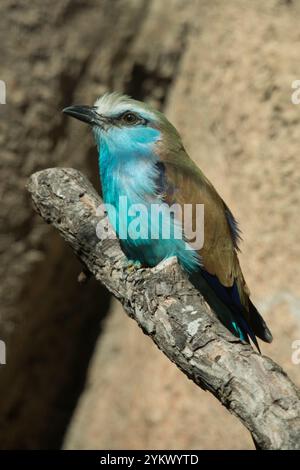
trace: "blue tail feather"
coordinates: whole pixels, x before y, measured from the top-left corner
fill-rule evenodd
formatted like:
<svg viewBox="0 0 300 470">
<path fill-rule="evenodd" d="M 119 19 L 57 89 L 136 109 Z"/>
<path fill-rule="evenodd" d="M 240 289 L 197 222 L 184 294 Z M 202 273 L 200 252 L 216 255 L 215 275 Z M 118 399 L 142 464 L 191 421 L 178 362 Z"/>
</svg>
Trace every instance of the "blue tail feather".
<svg viewBox="0 0 300 470">
<path fill-rule="evenodd" d="M 211 275 L 202 268 L 201 274 L 217 295 L 220 300 L 228 307 L 232 315 L 230 319 L 224 322 L 233 334 L 244 341 L 250 342 L 249 339 L 251 339 L 259 351 L 259 348 L 255 334 L 252 328 L 247 322 L 244 316 L 245 310 L 241 303 L 236 283 L 234 283 L 232 287 L 227 287 L 223 286 L 215 275 Z"/>
</svg>

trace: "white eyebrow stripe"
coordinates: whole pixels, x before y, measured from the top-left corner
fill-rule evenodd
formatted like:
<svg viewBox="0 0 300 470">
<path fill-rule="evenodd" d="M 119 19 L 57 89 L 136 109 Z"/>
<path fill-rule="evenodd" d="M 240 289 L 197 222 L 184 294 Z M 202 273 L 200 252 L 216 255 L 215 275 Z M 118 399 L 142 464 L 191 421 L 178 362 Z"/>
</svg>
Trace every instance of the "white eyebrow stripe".
<svg viewBox="0 0 300 470">
<path fill-rule="evenodd" d="M 138 114 L 143 118 L 147 120 L 155 120 L 155 114 L 148 110 L 145 110 L 144 108 L 137 105 L 125 97 L 120 97 L 116 94 L 109 95 L 105 95 L 101 98 L 97 100 L 94 105 L 97 109 L 98 113 L 108 117 L 113 117 L 118 115 L 126 111 L 131 111 Z"/>
<path fill-rule="evenodd" d="M 123 112 L 128 111 L 135 113 L 148 120 L 154 120 L 155 117 L 154 114 L 149 111 L 147 111 L 137 106 L 131 105 L 133 104 L 128 104 L 124 103 L 124 104 L 117 105 L 115 108 L 111 109 L 110 114 L 112 116 L 116 116 L 123 113 Z"/>
</svg>

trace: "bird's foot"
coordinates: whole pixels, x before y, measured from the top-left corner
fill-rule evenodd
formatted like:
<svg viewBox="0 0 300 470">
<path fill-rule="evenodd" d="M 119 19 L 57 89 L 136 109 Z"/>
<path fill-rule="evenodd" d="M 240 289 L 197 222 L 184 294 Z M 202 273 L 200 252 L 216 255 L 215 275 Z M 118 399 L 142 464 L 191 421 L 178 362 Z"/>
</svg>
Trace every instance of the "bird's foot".
<svg viewBox="0 0 300 470">
<path fill-rule="evenodd" d="M 141 262 L 137 260 L 133 260 L 127 259 L 124 263 L 124 267 L 129 274 L 130 274 L 136 271 L 142 267 L 142 266 Z"/>
</svg>

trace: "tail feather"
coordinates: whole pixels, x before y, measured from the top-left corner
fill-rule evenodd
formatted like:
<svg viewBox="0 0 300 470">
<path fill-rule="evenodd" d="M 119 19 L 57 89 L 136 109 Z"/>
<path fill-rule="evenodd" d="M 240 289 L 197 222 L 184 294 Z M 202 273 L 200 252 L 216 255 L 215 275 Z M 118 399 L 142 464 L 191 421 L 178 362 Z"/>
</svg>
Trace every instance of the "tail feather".
<svg viewBox="0 0 300 470">
<path fill-rule="evenodd" d="M 235 313 L 236 320 L 233 325 L 234 327 L 237 323 L 239 325 L 238 327 L 241 332 L 242 332 L 242 336 L 239 334 L 240 339 L 247 341 L 249 344 L 249 338 L 251 339 L 253 343 L 256 347 L 259 352 L 261 352 L 257 341 L 256 336 L 252 328 L 247 322 L 242 314 L 238 312 Z"/>
<path fill-rule="evenodd" d="M 195 286 L 199 288 L 203 295 L 207 297 L 207 301 L 214 304 L 214 300 L 212 296 L 212 291 L 216 294 L 218 298 L 227 309 L 218 306 L 214 305 L 212 306 L 225 326 L 236 336 L 243 340 L 248 342 L 252 341 L 260 353 L 260 349 L 257 341 L 256 336 L 266 342 L 272 342 L 272 335 L 265 322 L 249 298 L 249 313 L 241 303 L 236 284 L 229 288 L 222 285 L 216 276 L 210 274 L 202 269 L 201 274 L 202 279 L 204 279 L 207 286 L 200 282 L 199 275 L 197 281 L 193 280 Z"/>
<path fill-rule="evenodd" d="M 260 338 L 262 340 L 268 343 L 271 343 L 273 339 L 271 332 L 267 326 L 264 320 L 253 304 L 249 298 L 249 321 L 250 325 L 256 336 Z"/>
</svg>

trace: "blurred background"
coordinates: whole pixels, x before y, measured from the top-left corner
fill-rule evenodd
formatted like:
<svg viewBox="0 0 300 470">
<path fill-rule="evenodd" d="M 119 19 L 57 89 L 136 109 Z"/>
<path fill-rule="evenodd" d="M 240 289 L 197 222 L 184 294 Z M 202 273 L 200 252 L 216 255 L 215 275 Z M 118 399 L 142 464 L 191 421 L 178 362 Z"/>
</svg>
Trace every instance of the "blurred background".
<svg viewBox="0 0 300 470">
<path fill-rule="evenodd" d="M 47 167 L 69 166 L 82 170 L 99 187 L 95 148 L 90 129 L 60 113 L 63 107 L 73 104 L 91 104 L 106 91 L 118 90 L 155 105 L 164 111 L 181 133 L 187 150 L 211 180 L 239 220 L 244 240 L 240 259 L 253 299 L 266 319 L 274 335 L 273 345 L 262 345 L 262 351 L 283 366 L 293 380 L 300 386 L 300 365 L 292 362 L 292 342 L 300 338 L 299 243 L 300 171 L 299 156 L 300 106 L 292 103 L 292 82 L 300 78 L 300 2 L 289 0 L 226 0 L 30 0 L 1 0 L 0 41 L 1 58 L 0 79 L 6 83 L 6 104 L 0 105 L 0 189 L 1 193 L 0 216 L 0 339 L 6 342 L 6 365 L 0 365 L 0 447 L 4 449 L 66 448 L 71 449 L 233 449 L 254 448 L 249 433 L 211 395 L 199 389 L 169 362 L 102 287 L 93 280 L 82 286 L 76 281 L 81 267 L 59 236 L 34 213 L 25 186 L 31 173 Z"/>
</svg>

